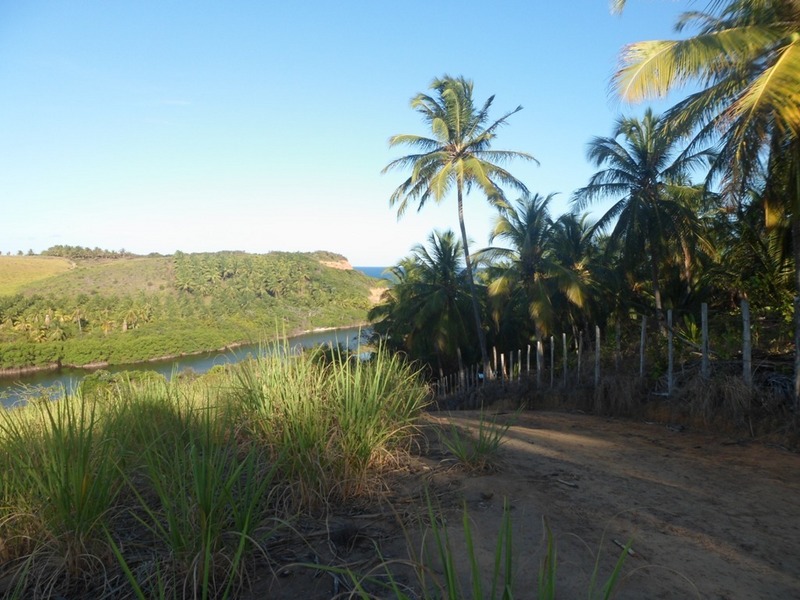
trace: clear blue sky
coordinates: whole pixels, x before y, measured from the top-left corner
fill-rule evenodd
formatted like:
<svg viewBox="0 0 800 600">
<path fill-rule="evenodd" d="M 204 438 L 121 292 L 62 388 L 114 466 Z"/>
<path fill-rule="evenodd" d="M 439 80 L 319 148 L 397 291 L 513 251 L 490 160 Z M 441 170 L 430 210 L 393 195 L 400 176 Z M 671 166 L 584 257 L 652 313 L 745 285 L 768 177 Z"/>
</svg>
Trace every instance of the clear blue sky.
<svg viewBox="0 0 800 600">
<path fill-rule="evenodd" d="M 508 167 L 535 193 L 560 192 L 556 212 L 567 210 L 570 193 L 585 184 L 593 170 L 584 157 L 590 137 L 609 134 L 619 113 L 640 114 L 644 107 L 623 106 L 609 94 L 608 83 L 623 44 L 644 39 L 674 37 L 672 25 L 689 3 L 675 0 L 630 0 L 623 16 L 610 15 L 608 0 L 528 1 L 375 0 L 323 2 L 117 0 L 7 1 L 0 6 L 0 252 L 40 251 L 58 243 L 144 252 L 243 250 L 252 252 L 331 250 L 345 255 L 356 265 L 394 264 L 434 228 L 458 228 L 454 198 L 398 220 L 387 200 L 405 173 L 380 174 L 381 168 L 403 151 L 388 149 L 387 139 L 395 133 L 425 133 L 424 125 L 409 107 L 409 99 L 444 73 L 473 79 L 478 101 L 495 94 L 494 117 L 523 104 L 497 138 L 496 148 L 526 151 L 537 157 L 542 165 L 512 164 Z M 485 245 L 493 213 L 479 195 L 468 198 L 467 227 L 476 249 Z"/>
</svg>

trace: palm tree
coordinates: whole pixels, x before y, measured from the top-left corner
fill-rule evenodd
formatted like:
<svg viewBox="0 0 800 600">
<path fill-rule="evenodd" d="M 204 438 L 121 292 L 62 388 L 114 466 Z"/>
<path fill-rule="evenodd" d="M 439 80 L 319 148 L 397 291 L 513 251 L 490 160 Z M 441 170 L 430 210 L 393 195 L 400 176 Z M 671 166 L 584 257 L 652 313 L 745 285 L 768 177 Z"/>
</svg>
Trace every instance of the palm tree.
<svg viewBox="0 0 800 600">
<path fill-rule="evenodd" d="M 584 301 L 580 306 L 571 303 L 566 306 L 565 315 L 562 319 L 562 325 L 569 323 L 574 329 L 582 323 L 587 324 L 592 317 L 597 324 L 606 320 L 601 316 L 608 313 L 608 308 L 613 304 L 601 285 L 604 272 L 608 270 L 606 257 L 600 251 L 597 232 L 587 213 L 579 214 L 570 212 L 562 215 L 554 222 L 553 241 L 553 249 L 554 259 L 561 265 L 574 273 L 584 290 Z"/>
<path fill-rule="evenodd" d="M 706 150 L 693 154 L 679 152 L 678 144 L 681 138 L 648 108 L 643 119 L 619 118 L 613 137 L 596 137 L 589 143 L 588 158 L 597 167 L 606 167 L 592 176 L 588 185 L 574 192 L 573 203 L 581 209 L 598 200 L 610 198 L 617 200 L 596 223 L 595 229 L 606 230 L 613 226 L 609 239 L 612 248 L 621 246 L 623 267 L 630 271 L 636 268 L 643 256 L 647 256 L 656 312 L 662 327 L 664 322 L 659 272 L 661 262 L 668 252 L 666 245 L 670 239 L 684 239 L 690 233 L 693 216 L 680 199 L 692 193 L 693 187 L 687 184 L 687 177 L 691 170 L 707 161 L 709 154 Z"/>
<path fill-rule="evenodd" d="M 396 282 L 384 295 L 383 302 L 370 310 L 370 318 L 374 323 L 375 330 L 409 353 L 411 357 L 431 364 L 436 363 L 440 369 L 457 367 L 456 359 L 459 349 L 467 346 L 471 306 L 471 297 L 464 266 L 462 245 L 450 230 L 443 232 L 436 231 L 430 234 L 427 247 L 419 244 L 413 248 L 412 253 L 392 269 Z"/>
<path fill-rule="evenodd" d="M 491 146 L 500 127 L 506 124 L 510 116 L 522 110 L 521 105 L 494 121 L 489 121 L 489 111 L 494 100 L 493 95 L 478 109 L 473 102 L 473 83 L 462 77 L 456 78 L 445 76 L 432 82 L 430 88 L 435 92 L 434 96 L 421 93 L 412 99 L 411 107 L 419 113 L 430 128 L 431 137 L 409 134 L 394 135 L 389 141 L 390 147 L 410 146 L 420 151 L 391 161 L 383 170 L 383 174 L 395 168 L 411 168 L 411 174 L 394 192 L 390 198 L 390 206 L 397 206 L 399 219 L 411 203 L 417 203 L 420 211 L 430 198 L 439 203 L 455 186 L 459 224 L 467 277 L 470 288 L 474 321 L 483 364 L 488 365 L 484 332 L 482 326 L 463 212 L 464 195 L 475 185 L 495 207 L 506 207 L 505 195 L 500 185 L 506 185 L 527 193 L 527 187 L 499 165 L 512 159 L 535 160 L 532 156 L 523 152 L 492 150 Z"/>
<path fill-rule="evenodd" d="M 795 289 L 800 294 L 800 2 L 796 0 L 731 0 L 712 3 L 710 12 L 687 12 L 678 23 L 679 30 L 696 25 L 697 34 L 686 39 L 640 42 L 627 46 L 622 56 L 622 66 L 613 78 L 613 85 L 623 98 L 634 101 L 662 95 L 686 83 L 699 83 L 702 89 L 677 104 L 667 114 L 681 126 L 695 128 L 694 143 L 703 143 L 710 138 L 721 140 L 721 150 L 714 171 L 725 178 L 728 194 L 741 194 L 758 174 L 764 154 L 769 154 L 768 212 L 778 204 L 790 215 L 795 263 Z M 795 405 L 800 409 L 800 303 L 795 308 Z M 768 213 L 767 222 L 774 220 Z"/>
<path fill-rule="evenodd" d="M 563 264 L 559 259 L 557 245 L 560 225 L 552 220 L 549 213 L 549 206 L 554 194 L 544 197 L 537 194 L 520 197 L 512 208 L 502 213 L 496 218 L 490 238 L 490 243 L 500 239 L 510 247 L 490 247 L 481 251 L 481 255 L 496 261 L 493 270 L 494 277 L 489 287 L 489 296 L 501 300 L 504 305 L 524 307 L 528 317 L 532 322 L 536 338 L 540 339 L 554 330 L 558 314 L 565 305 L 570 304 L 577 307 L 583 307 L 586 297 L 586 288 L 583 273 L 573 268 L 575 264 Z"/>
</svg>

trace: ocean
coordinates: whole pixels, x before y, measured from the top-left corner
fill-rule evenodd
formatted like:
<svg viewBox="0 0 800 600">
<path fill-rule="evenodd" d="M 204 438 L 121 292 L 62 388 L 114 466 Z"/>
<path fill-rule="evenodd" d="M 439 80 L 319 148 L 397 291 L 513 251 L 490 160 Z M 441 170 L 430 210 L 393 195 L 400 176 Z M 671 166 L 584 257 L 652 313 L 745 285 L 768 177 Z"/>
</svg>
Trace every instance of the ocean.
<svg viewBox="0 0 800 600">
<path fill-rule="evenodd" d="M 361 272 L 370 277 L 386 279 L 391 281 L 393 278 L 386 270 L 391 267 L 373 266 L 354 266 L 353 268 Z"/>
</svg>

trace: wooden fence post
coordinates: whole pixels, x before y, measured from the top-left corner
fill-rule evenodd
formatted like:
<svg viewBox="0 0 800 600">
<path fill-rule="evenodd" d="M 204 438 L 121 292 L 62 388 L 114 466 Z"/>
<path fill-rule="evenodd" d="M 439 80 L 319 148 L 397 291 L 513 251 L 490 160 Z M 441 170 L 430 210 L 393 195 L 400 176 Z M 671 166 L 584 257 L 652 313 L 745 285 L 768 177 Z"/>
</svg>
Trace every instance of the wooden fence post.
<svg viewBox="0 0 800 600">
<path fill-rule="evenodd" d="M 594 383 L 596 389 L 599 386 L 600 376 L 600 329 L 599 325 L 595 325 L 595 360 L 594 379 Z"/>
<path fill-rule="evenodd" d="M 550 340 L 550 389 L 552 389 L 554 385 L 554 354 L 555 356 L 554 347 L 554 336 L 551 335 Z"/>
<path fill-rule="evenodd" d="M 494 379 L 497 377 L 498 370 L 497 351 L 496 346 L 493 346 L 493 374 L 491 378 Z"/>
<path fill-rule="evenodd" d="M 708 378 L 710 374 L 709 351 L 708 326 L 708 307 L 707 303 L 701 303 L 701 345 L 702 350 L 701 367 L 701 375 L 704 379 Z"/>
<path fill-rule="evenodd" d="M 567 341 L 566 334 L 565 331 L 562 335 L 563 361 L 563 385 L 565 389 L 567 385 L 568 371 L 568 364 Z"/>
<path fill-rule="evenodd" d="M 796 414 L 800 413 L 800 329 L 796 325 L 797 314 L 800 314 L 800 296 L 795 296 L 794 299 L 793 304 L 795 324 L 794 331 L 794 343 L 795 347 L 794 356 L 794 367 L 793 371 L 794 385 L 794 405 Z"/>
<path fill-rule="evenodd" d="M 536 345 L 537 353 L 537 389 L 541 388 L 544 357 L 543 354 L 543 345 L 541 339 L 537 339 Z"/>
<path fill-rule="evenodd" d="M 527 362 L 527 366 L 526 370 L 528 375 L 530 374 L 530 364 L 531 350 L 531 346 L 529 343 L 527 346 L 527 359 L 526 357 Z"/>
<path fill-rule="evenodd" d="M 668 362 L 667 385 L 667 395 L 671 396 L 673 388 L 673 373 L 674 365 L 673 342 L 673 313 L 672 309 L 668 309 L 667 314 L 668 351 Z"/>
<path fill-rule="evenodd" d="M 640 344 L 640 365 L 639 374 L 640 378 L 644 378 L 645 362 L 645 354 L 646 332 L 646 323 L 647 319 L 646 315 L 642 315 L 642 322 Z"/>
<path fill-rule="evenodd" d="M 460 347 L 457 347 L 457 351 L 458 365 L 459 370 L 458 374 L 459 384 L 462 389 L 462 391 L 465 386 L 465 376 L 464 369 Z"/>
<path fill-rule="evenodd" d="M 752 385 L 752 345 L 749 304 L 746 299 L 741 299 L 741 305 L 743 328 L 742 352 L 743 362 L 743 378 L 746 385 Z"/>
<path fill-rule="evenodd" d="M 583 342 L 583 331 L 581 330 L 578 337 L 578 342 L 576 351 L 577 353 L 577 367 L 576 384 L 580 384 L 581 373 L 581 369 Z"/>
</svg>

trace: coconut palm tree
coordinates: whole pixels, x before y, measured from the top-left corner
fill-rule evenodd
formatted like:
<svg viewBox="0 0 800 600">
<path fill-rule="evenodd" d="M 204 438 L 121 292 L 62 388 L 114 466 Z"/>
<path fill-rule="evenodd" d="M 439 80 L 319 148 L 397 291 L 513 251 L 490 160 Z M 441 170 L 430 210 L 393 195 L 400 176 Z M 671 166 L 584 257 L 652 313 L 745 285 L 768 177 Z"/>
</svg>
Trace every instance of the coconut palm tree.
<svg viewBox="0 0 800 600">
<path fill-rule="evenodd" d="M 521 105 L 492 122 L 488 114 L 494 100 L 493 95 L 478 108 L 473 101 L 473 83 L 462 77 L 456 78 L 445 76 L 432 82 L 430 88 L 435 92 L 433 96 L 422 93 L 412 99 L 411 107 L 419 113 L 430 128 L 430 136 L 403 134 L 392 136 L 389 141 L 390 147 L 409 146 L 420 151 L 392 161 L 383 169 L 383 173 L 399 168 L 411 168 L 411 174 L 394 192 L 390 198 L 390 206 L 397 206 L 399 219 L 413 202 L 420 211 L 429 200 L 439 203 L 455 188 L 459 224 L 467 277 L 471 292 L 473 316 L 483 364 L 488 365 L 485 338 L 480 313 L 463 211 L 464 196 L 474 187 L 480 190 L 493 206 L 506 207 L 505 195 L 500 185 L 505 185 L 527 193 L 526 187 L 500 165 L 512 159 L 536 160 L 527 153 L 490 149 L 498 131 L 512 115 L 522 110 Z"/>
<path fill-rule="evenodd" d="M 681 137 L 648 108 L 642 119 L 624 117 L 619 119 L 613 137 L 596 137 L 589 143 L 588 158 L 597 167 L 605 167 L 592 176 L 588 185 L 576 191 L 573 197 L 573 205 L 581 209 L 597 201 L 610 198 L 616 201 L 597 222 L 594 228 L 601 230 L 612 229 L 608 240 L 612 248 L 620 247 L 624 268 L 630 272 L 640 264 L 644 256 L 648 262 L 656 313 L 663 326 L 663 305 L 659 275 L 661 262 L 669 252 L 667 245 L 670 240 L 684 239 L 695 230 L 692 226 L 693 214 L 681 200 L 692 193 L 694 189 L 686 179 L 693 169 L 706 163 L 710 154 L 704 150 L 693 154 L 680 152 Z"/>
<path fill-rule="evenodd" d="M 377 332 L 390 338 L 390 343 L 401 342 L 397 345 L 407 351 L 412 357 L 437 366 L 441 369 L 458 367 L 457 356 L 459 349 L 468 347 L 471 314 L 471 295 L 466 276 L 461 244 L 452 231 L 430 233 L 427 246 L 418 245 L 413 248 L 412 253 L 392 269 L 396 282 L 385 294 L 382 302 L 371 310 L 370 317 Z"/>
<path fill-rule="evenodd" d="M 501 301 L 502 305 L 523 307 L 533 325 L 534 332 L 537 339 L 553 331 L 562 308 L 568 304 L 582 308 L 586 299 L 586 282 L 582 273 L 571 264 L 564 264 L 559 260 L 557 243 L 560 225 L 552 220 L 549 213 L 549 206 L 554 194 L 544 197 L 538 194 L 521 196 L 515 203 L 513 207 L 497 216 L 490 237 L 490 243 L 500 239 L 507 247 L 489 247 L 479 253 L 494 262 L 492 272 L 493 278 L 489 288 L 490 297 Z"/>
<path fill-rule="evenodd" d="M 773 223 L 772 210 L 777 205 L 790 216 L 795 264 L 795 289 L 800 294 L 800 2 L 796 0 L 730 0 L 711 2 L 709 12 L 691 12 L 684 14 L 678 24 L 679 31 L 696 26 L 697 33 L 685 39 L 640 42 L 628 46 L 622 53 L 622 65 L 611 82 L 619 95 L 631 102 L 660 96 L 687 83 L 699 84 L 701 89 L 675 105 L 666 115 L 682 127 L 693 127 L 695 145 L 710 139 L 719 139 L 722 147 L 713 172 L 723 176 L 729 195 L 741 194 L 759 174 L 762 159 L 769 154 L 767 223 Z M 795 405 L 800 409 L 800 307 L 798 303 L 795 313 Z"/>
</svg>

